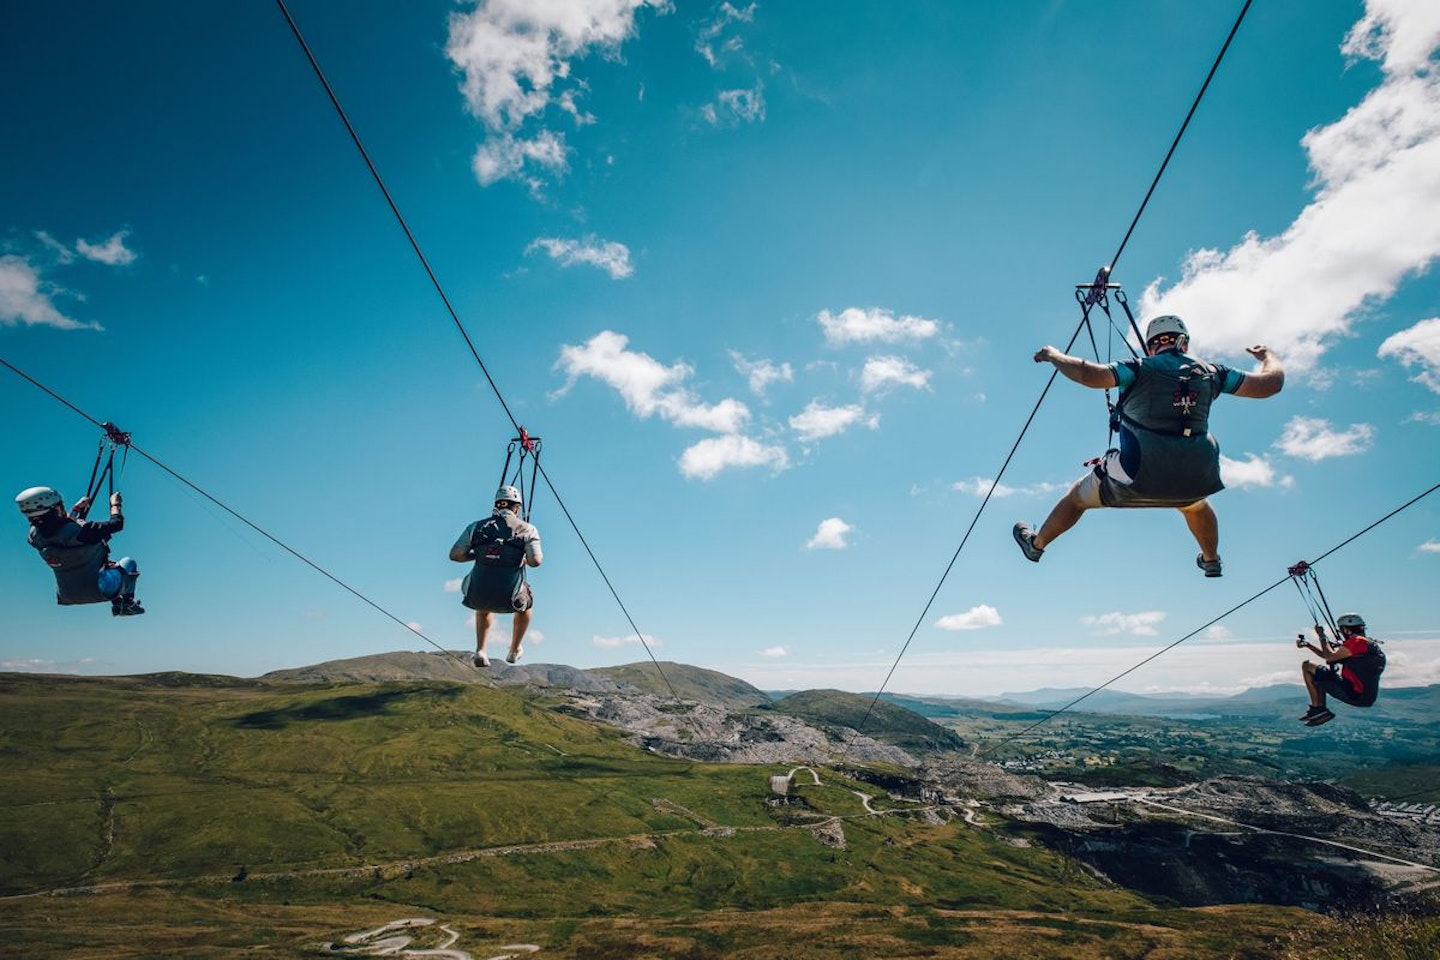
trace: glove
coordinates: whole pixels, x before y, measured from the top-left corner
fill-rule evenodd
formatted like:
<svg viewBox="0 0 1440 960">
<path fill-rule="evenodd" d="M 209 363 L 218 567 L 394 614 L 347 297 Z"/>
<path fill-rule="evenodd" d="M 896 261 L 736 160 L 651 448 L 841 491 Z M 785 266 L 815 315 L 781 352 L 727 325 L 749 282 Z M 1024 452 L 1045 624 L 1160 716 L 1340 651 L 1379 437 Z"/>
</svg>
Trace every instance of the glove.
<svg viewBox="0 0 1440 960">
<path fill-rule="evenodd" d="M 121 493 L 115 492 L 110 495 L 110 500 L 109 500 L 112 511 L 118 511 L 121 509 L 123 500 Z"/>
</svg>

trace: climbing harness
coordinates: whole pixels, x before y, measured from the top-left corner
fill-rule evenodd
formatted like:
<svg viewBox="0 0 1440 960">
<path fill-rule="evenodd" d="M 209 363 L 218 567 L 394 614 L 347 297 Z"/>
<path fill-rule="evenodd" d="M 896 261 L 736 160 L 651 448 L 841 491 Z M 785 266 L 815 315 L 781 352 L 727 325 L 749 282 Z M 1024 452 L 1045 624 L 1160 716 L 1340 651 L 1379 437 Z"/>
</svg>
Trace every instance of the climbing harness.
<svg viewBox="0 0 1440 960">
<path fill-rule="evenodd" d="M 113 494 L 118 477 L 123 474 L 132 442 L 130 433 L 119 429 L 114 423 L 106 421 L 100 425 L 105 432 L 105 436 L 99 441 L 96 458 L 86 490 L 85 499 L 92 503 L 99 493 L 102 483 L 106 486 L 107 497 Z M 124 448 L 118 473 L 114 464 L 117 450 Z"/>
<path fill-rule="evenodd" d="M 507 446 L 505 464 L 502 470 L 499 486 L 515 486 L 521 494 L 522 519 L 529 521 L 532 508 L 531 500 L 538 488 L 536 484 L 540 455 L 543 444 L 542 438 L 530 435 L 524 427 L 519 426 L 519 436 L 511 439 Z M 525 468 L 527 458 L 530 462 L 529 481 L 529 494 L 527 495 Z M 514 471 L 510 470 L 514 462 Z"/>
<path fill-rule="evenodd" d="M 1341 635 L 1313 567 L 1307 562 L 1302 560 L 1288 568 L 1288 573 L 1309 613 L 1316 627 L 1328 627 L 1330 634 L 1338 640 Z"/>
<path fill-rule="evenodd" d="M 1111 307 L 1111 299 L 1122 308 L 1137 341 L 1143 344 L 1143 339 L 1121 284 L 1110 282 L 1110 266 L 1102 266 L 1091 283 L 1075 285 L 1075 298 L 1082 311 L 1081 324 L 1089 337 L 1097 363 L 1110 363 L 1115 333 L 1118 329 Z M 1108 324 L 1106 357 L 1102 360 L 1091 321 L 1091 311 L 1097 306 L 1105 316 Z M 1110 388 L 1105 388 L 1104 395 L 1108 417 L 1107 448 L 1113 445 L 1113 439 L 1120 426 L 1120 415 L 1118 407 L 1111 397 Z M 1135 359 L 1139 356 L 1122 331 L 1120 338 Z M 1097 465 L 1102 458 L 1094 458 L 1087 466 Z"/>
</svg>

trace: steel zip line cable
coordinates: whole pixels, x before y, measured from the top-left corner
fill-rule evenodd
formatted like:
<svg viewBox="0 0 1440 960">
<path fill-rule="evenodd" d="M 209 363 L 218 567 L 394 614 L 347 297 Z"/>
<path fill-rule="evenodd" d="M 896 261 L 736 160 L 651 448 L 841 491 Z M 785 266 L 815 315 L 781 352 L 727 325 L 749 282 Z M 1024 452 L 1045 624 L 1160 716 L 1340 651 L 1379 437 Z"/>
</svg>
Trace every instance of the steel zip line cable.
<svg viewBox="0 0 1440 960">
<path fill-rule="evenodd" d="M 128 445 L 129 449 L 250 528 L 268 540 L 408 631 L 419 637 L 456 662 L 469 669 L 469 665 L 429 637 L 376 602 L 258 525 L 132 442 Z M 97 427 L 102 427 L 102 422 L 5 359 L 0 357 L 1 364 Z"/>
<path fill-rule="evenodd" d="M 977 759 L 988 755 L 1016 739 L 1024 736 L 1045 723 L 1162 655 L 1182 643 L 1219 622 L 1233 613 L 1279 587 L 1292 578 L 1287 575 L 1211 620 L 1096 687 L 1083 694 L 1022 730 L 1005 738 L 993 747 L 980 752 L 976 755 Z M 1308 564 L 1312 567 L 1440 488 L 1439 482 L 1323 553 Z"/>
<path fill-rule="evenodd" d="M 383 196 L 458 331 L 515 431 L 519 432 L 521 428 L 428 260 L 342 105 L 328 79 L 283 0 L 275 0 L 292 32 Z M 540 465 L 539 471 L 547 486 L 621 611 L 655 666 L 674 700 L 679 698 L 644 635 L 639 629 L 545 469 Z"/>
<path fill-rule="evenodd" d="M 1040 396 L 1022 428 L 960 542 L 881 685 L 870 702 L 855 732 L 856 738 L 862 733 L 875 707 L 942 588 L 1010 463 L 1056 378 L 1058 369 L 1051 374 Z M 1246 0 L 1239 13 L 1152 181 L 1107 269 L 1108 274 L 1113 271 L 1185 133 L 1253 1 Z M 1087 324 L 1091 305 L 1083 307 L 1082 320 L 1065 349 L 1067 354 Z M 842 764 L 853 741 L 853 736 L 840 755 Z"/>
</svg>

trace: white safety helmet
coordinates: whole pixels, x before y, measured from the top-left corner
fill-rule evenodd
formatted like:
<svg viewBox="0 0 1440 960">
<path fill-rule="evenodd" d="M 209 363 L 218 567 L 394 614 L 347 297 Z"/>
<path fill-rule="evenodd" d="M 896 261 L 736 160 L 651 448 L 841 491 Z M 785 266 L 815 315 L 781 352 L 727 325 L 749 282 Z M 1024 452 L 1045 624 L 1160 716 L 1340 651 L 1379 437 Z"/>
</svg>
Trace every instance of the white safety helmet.
<svg viewBox="0 0 1440 960">
<path fill-rule="evenodd" d="M 494 500 L 497 503 L 504 501 L 519 504 L 523 502 L 520 492 L 516 487 L 509 485 L 502 485 L 497 489 Z"/>
<path fill-rule="evenodd" d="M 1354 628 L 1363 630 L 1366 625 L 1362 616 L 1356 613 L 1346 613 L 1338 617 L 1336 621 L 1337 628 Z"/>
<path fill-rule="evenodd" d="M 1153 339 L 1162 334 L 1171 334 L 1188 339 L 1188 331 L 1184 322 L 1180 317 L 1173 315 L 1163 315 L 1152 319 L 1147 324 L 1145 335 L 1145 343 L 1147 347 Z"/>
<path fill-rule="evenodd" d="M 30 518 L 36 518 L 44 515 L 62 503 L 62 499 L 59 493 L 51 488 L 43 486 L 36 486 L 25 490 L 16 496 L 15 501 L 17 506 L 21 513 Z"/>
</svg>

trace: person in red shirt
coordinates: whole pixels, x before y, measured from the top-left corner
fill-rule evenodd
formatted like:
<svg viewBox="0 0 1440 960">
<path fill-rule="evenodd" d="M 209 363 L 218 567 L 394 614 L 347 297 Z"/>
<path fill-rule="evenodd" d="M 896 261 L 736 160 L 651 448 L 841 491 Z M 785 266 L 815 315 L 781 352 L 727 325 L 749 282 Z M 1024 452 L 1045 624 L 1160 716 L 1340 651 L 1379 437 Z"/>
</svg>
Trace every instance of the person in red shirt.
<svg viewBox="0 0 1440 960">
<path fill-rule="evenodd" d="M 1320 624 L 1315 629 L 1321 643 L 1319 647 L 1305 641 L 1302 634 L 1296 641 L 1297 647 L 1309 650 L 1325 659 L 1326 665 L 1322 666 L 1308 660 L 1302 664 L 1302 676 L 1310 698 L 1310 708 L 1299 720 L 1309 726 L 1317 726 L 1332 720 L 1335 715 L 1326 705 L 1327 694 L 1356 707 L 1370 707 L 1377 701 L 1380 676 L 1385 667 L 1385 656 L 1379 645 L 1365 636 L 1366 625 L 1360 614 L 1348 613 L 1337 618 L 1336 624 L 1340 637 L 1339 643 L 1331 642 Z"/>
</svg>

